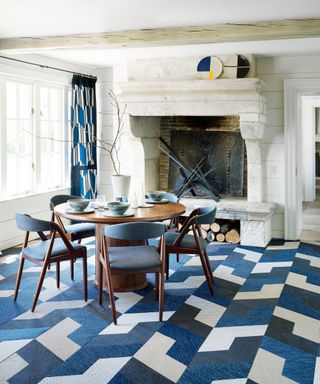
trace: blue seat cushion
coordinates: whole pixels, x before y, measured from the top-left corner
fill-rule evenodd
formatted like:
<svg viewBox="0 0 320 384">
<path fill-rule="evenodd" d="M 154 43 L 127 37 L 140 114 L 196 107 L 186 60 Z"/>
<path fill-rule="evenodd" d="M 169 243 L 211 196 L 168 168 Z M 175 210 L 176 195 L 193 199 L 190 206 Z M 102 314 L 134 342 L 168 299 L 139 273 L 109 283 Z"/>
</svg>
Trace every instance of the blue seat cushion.
<svg viewBox="0 0 320 384">
<path fill-rule="evenodd" d="M 91 223 L 76 223 L 78 224 L 73 224 L 65 226 L 66 231 L 71 234 L 72 234 L 74 239 L 80 239 L 88 237 L 95 236 L 95 224 Z"/>
<path fill-rule="evenodd" d="M 194 236 L 192 235 L 186 234 L 182 240 L 178 247 L 181 248 L 195 249 L 196 250 L 197 248 Z M 165 235 L 165 242 L 167 247 L 173 246 L 173 244 L 180 234 L 176 232 L 166 232 Z M 202 249 L 206 249 L 206 248 L 208 244 L 204 238 L 199 237 L 200 244 Z"/>
<path fill-rule="evenodd" d="M 50 240 L 45 240 L 47 241 L 42 241 L 33 245 L 27 246 L 29 247 L 24 248 L 23 252 L 25 256 L 30 257 L 34 259 L 41 260 L 43 261 L 46 255 L 47 250 L 50 243 Z M 52 257 L 60 255 L 65 254 L 69 251 L 68 250 L 62 239 L 58 238 L 56 238 L 54 242 L 54 244 L 51 255 Z M 87 248 L 86 247 L 80 244 L 73 242 L 69 242 L 72 244 L 73 248 L 77 250 L 83 249 Z"/>
<path fill-rule="evenodd" d="M 158 252 L 156 247 L 152 246 L 132 246 L 116 247 L 112 247 L 108 248 L 110 265 L 111 269 L 131 271 L 146 270 L 156 268 L 160 266 L 160 256 Z"/>
</svg>

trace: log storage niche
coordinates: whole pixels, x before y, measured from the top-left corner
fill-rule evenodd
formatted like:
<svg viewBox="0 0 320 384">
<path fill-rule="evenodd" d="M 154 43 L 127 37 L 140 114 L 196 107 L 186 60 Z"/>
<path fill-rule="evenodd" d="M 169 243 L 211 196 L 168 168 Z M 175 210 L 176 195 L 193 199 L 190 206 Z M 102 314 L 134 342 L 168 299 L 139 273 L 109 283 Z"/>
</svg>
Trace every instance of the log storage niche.
<svg viewBox="0 0 320 384">
<path fill-rule="evenodd" d="M 214 241 L 219 242 L 225 242 L 233 244 L 237 244 L 240 243 L 240 220 L 231 220 L 217 219 L 213 224 L 209 225 L 202 225 L 201 230 L 203 237 L 207 239 L 210 242 Z"/>
</svg>

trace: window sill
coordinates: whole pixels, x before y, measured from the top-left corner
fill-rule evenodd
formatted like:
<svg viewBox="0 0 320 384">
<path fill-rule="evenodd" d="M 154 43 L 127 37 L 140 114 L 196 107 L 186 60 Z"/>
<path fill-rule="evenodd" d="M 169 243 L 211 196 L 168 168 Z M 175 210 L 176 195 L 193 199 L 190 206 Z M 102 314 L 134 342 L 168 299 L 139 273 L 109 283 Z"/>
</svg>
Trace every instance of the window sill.
<svg viewBox="0 0 320 384">
<path fill-rule="evenodd" d="M 70 186 L 64 186 L 66 187 L 61 187 L 53 189 L 48 190 L 43 192 L 29 193 L 30 194 L 21 195 L 14 197 L 6 199 L 0 200 L 0 203 L 2 203 L 20 200 L 22 199 L 33 198 L 31 197 L 42 196 L 47 194 L 49 195 L 50 194 L 54 195 L 55 194 L 67 192 L 70 192 Z"/>
</svg>

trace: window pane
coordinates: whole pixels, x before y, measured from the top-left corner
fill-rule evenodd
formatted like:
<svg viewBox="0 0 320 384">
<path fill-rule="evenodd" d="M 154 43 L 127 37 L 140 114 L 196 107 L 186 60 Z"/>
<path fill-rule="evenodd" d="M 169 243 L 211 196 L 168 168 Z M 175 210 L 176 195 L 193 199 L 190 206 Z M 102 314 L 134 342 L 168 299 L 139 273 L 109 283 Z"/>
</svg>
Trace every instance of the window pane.
<svg viewBox="0 0 320 384">
<path fill-rule="evenodd" d="M 7 154 L 13 155 L 16 153 L 17 133 L 17 121 L 15 120 L 9 120 L 7 123 Z"/>
<path fill-rule="evenodd" d="M 62 163 L 64 156 L 64 149 L 66 144 L 68 143 L 62 142 L 64 128 L 62 116 L 62 90 L 54 87 L 47 87 L 41 86 L 43 99 L 41 101 L 42 109 L 48 113 L 42 115 L 40 131 L 41 131 L 41 136 L 48 139 L 41 139 L 40 156 L 40 182 L 42 190 L 46 190 L 58 187 L 63 185 L 64 175 L 64 170 L 65 168 Z"/>
<path fill-rule="evenodd" d="M 50 119 L 54 120 L 58 120 L 60 118 L 61 110 L 61 91 L 57 89 L 51 89 L 50 92 Z"/>
<path fill-rule="evenodd" d="M 7 108 L 7 118 L 16 118 L 17 116 L 17 90 L 16 83 L 11 82 L 7 82 L 6 94 Z"/>
<path fill-rule="evenodd" d="M 20 122 L 14 121 L 10 121 L 7 125 L 7 192 L 8 196 L 13 196 L 29 192 L 33 190 L 32 152 L 32 136 L 25 131 L 26 129 L 30 129 L 29 123 L 24 121 Z"/>
<path fill-rule="evenodd" d="M 19 118 L 24 119 L 29 119 L 31 116 L 31 101 L 32 103 L 31 95 L 32 97 L 31 92 L 32 90 L 30 85 L 28 84 L 19 84 Z"/>
<path fill-rule="evenodd" d="M 46 120 L 48 119 L 48 91 L 47 87 L 40 87 L 40 111 L 41 119 Z"/>
<path fill-rule="evenodd" d="M 32 84 L 9 81 L 6 85 L 7 115 L 6 118 L 6 133 L 7 141 L 6 145 L 7 163 L 7 197 L 15 196 L 20 194 L 24 194 L 33 190 L 33 172 L 32 168 L 33 160 L 33 149 L 32 130 L 32 118 L 31 114 L 32 98 Z"/>
</svg>

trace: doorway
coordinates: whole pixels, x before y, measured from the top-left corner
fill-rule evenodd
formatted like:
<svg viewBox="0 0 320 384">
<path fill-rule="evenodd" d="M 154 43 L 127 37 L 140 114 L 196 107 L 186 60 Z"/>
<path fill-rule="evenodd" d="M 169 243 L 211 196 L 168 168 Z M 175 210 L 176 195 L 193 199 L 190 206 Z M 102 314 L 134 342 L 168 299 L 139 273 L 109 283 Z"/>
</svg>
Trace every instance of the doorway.
<svg viewBox="0 0 320 384">
<path fill-rule="evenodd" d="M 320 96 L 302 96 L 302 129 L 303 133 L 302 142 L 302 164 L 303 186 L 302 219 L 302 230 L 300 236 L 300 240 L 311 241 L 320 241 Z"/>
<path fill-rule="evenodd" d="M 293 79 L 291 80 L 285 80 L 284 88 L 285 100 L 285 128 L 284 132 L 285 144 L 285 194 L 286 198 L 285 207 L 285 238 L 289 240 L 301 239 L 315 241 L 320 241 L 320 208 L 317 201 L 318 197 L 316 193 L 315 162 L 316 145 L 315 132 L 315 124 L 306 126 L 303 119 L 305 110 L 304 106 L 313 99 L 319 101 L 320 99 L 320 79 Z M 311 167 L 306 165 L 308 161 L 313 163 Z M 307 159 L 304 158 L 307 152 Z M 313 137 L 313 141 L 309 138 Z M 309 155 L 312 151 L 313 155 Z M 302 203 L 306 200 L 306 204 Z"/>
</svg>

